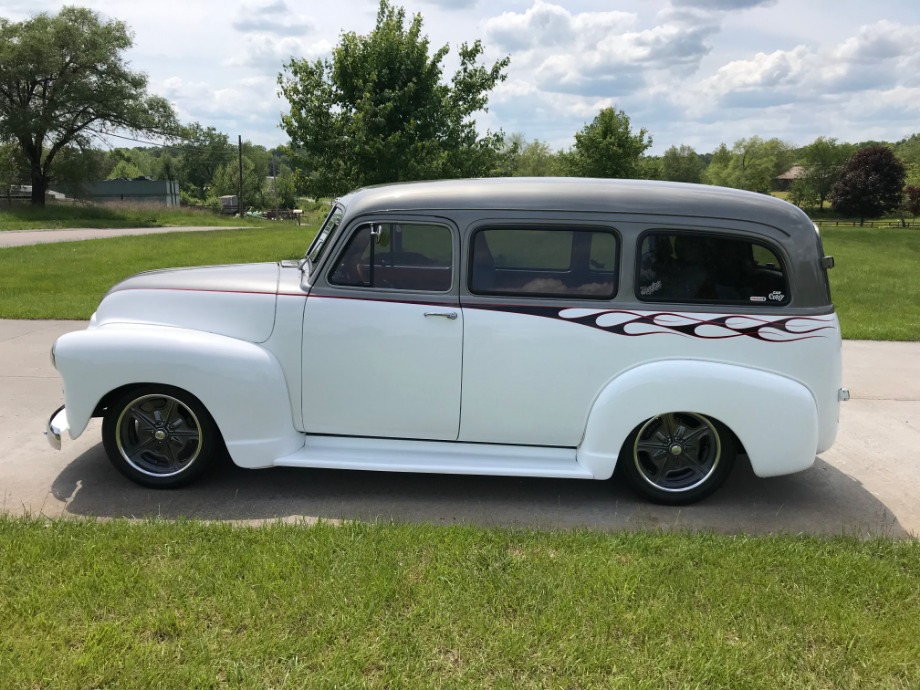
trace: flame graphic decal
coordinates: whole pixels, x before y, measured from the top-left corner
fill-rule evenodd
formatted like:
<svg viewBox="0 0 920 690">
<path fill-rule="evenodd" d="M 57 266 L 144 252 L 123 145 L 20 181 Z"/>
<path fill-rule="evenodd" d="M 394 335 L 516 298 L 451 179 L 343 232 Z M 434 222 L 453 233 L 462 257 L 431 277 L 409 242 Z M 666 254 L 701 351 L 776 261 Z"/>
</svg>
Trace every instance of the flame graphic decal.
<svg viewBox="0 0 920 690">
<path fill-rule="evenodd" d="M 715 340 L 746 337 L 767 342 L 793 342 L 819 337 L 825 337 L 822 331 L 833 329 L 833 318 L 797 316 L 772 319 L 743 315 L 724 315 L 701 318 L 694 314 L 672 312 L 648 313 L 623 310 L 597 310 L 572 308 L 559 311 L 556 317 L 619 335 L 636 337 L 650 335 L 675 334 L 691 337 Z"/>
</svg>

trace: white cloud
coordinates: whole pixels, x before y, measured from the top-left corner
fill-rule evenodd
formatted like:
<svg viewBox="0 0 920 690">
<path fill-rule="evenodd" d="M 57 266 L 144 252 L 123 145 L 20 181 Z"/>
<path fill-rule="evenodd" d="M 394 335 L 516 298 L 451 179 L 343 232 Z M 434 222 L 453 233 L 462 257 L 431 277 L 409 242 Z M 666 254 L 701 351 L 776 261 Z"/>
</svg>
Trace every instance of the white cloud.
<svg viewBox="0 0 920 690">
<path fill-rule="evenodd" d="M 312 21 L 305 17 L 294 12 L 289 6 L 285 0 L 266 0 L 262 2 L 241 4 L 231 25 L 237 30 L 244 33 L 252 33 L 259 32 L 285 36 L 295 36 L 314 31 L 316 27 Z"/>
<path fill-rule="evenodd" d="M 904 76 L 910 79 L 916 76 L 917 54 L 909 37 L 920 30 L 920 26 L 894 26 L 886 21 L 860 28 L 856 36 L 844 40 L 839 47 L 823 50 L 802 46 L 770 53 L 758 53 L 751 58 L 729 62 L 700 83 L 701 90 L 722 106 L 759 108 L 789 103 L 814 101 L 822 96 L 840 98 L 845 94 L 859 92 L 877 92 L 895 87 Z"/>
<path fill-rule="evenodd" d="M 299 58 L 308 53 L 308 49 L 304 45 L 302 40 L 292 37 L 277 38 L 260 34 L 244 36 L 242 50 L 226 60 L 225 64 L 229 66 L 245 66 L 267 71 L 279 72 L 282 66 L 288 62 L 292 57 Z"/>
<path fill-rule="evenodd" d="M 508 12 L 485 21 L 486 41 L 503 50 L 549 49 L 560 47 L 575 51 L 581 46 L 594 44 L 611 33 L 625 30 L 635 25 L 636 14 L 617 11 L 573 14 L 563 7 L 540 0 L 536 0 L 531 8 L 523 13 Z"/>
</svg>

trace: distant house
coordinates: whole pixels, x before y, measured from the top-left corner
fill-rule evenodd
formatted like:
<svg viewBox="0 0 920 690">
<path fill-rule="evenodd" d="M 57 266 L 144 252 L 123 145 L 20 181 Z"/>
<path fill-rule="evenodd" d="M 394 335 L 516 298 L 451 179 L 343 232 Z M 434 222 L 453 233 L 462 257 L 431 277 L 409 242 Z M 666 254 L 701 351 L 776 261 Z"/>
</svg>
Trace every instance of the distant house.
<svg viewBox="0 0 920 690">
<path fill-rule="evenodd" d="M 803 166 L 799 165 L 795 165 L 781 175 L 775 177 L 773 181 L 773 191 L 789 192 L 794 181 L 803 175 L 805 171 Z"/>
<path fill-rule="evenodd" d="M 159 204 L 169 207 L 174 206 L 179 206 L 179 185 L 177 181 L 163 180 L 155 180 L 145 177 L 132 179 L 122 178 L 102 181 L 90 184 L 86 189 L 86 198 L 90 200 L 103 203 L 124 201 Z"/>
</svg>

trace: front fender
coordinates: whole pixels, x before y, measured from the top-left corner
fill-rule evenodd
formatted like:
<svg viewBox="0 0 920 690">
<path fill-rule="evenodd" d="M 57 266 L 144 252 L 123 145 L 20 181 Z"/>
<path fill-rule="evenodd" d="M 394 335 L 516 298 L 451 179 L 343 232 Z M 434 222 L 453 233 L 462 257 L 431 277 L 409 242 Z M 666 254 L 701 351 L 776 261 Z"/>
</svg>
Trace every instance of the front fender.
<svg viewBox="0 0 920 690">
<path fill-rule="evenodd" d="M 123 386 L 144 383 L 168 384 L 185 390 L 197 397 L 212 415 L 236 464 L 246 467 L 269 467 L 276 458 L 292 452 L 303 445 L 303 436 L 294 429 L 291 407 L 283 371 L 275 355 L 259 345 L 216 334 L 179 328 L 142 325 L 114 324 L 66 334 L 55 343 L 55 364 L 64 381 L 65 400 L 71 438 L 77 438 L 85 429 L 96 407 L 107 393 Z"/>
<path fill-rule="evenodd" d="M 599 479 L 609 478 L 614 471 L 620 449 L 630 432 L 647 419 L 663 413 L 680 411 L 693 412 L 719 420 L 733 431 L 744 446 L 755 474 L 761 477 L 776 476 L 804 470 L 813 465 L 818 439 L 818 417 L 815 399 L 809 390 L 799 382 L 773 373 L 732 365 L 693 360 L 668 360 L 643 365 L 627 371 L 610 382 L 598 396 L 589 415 L 583 440 L 577 451 L 578 462 Z"/>
</svg>

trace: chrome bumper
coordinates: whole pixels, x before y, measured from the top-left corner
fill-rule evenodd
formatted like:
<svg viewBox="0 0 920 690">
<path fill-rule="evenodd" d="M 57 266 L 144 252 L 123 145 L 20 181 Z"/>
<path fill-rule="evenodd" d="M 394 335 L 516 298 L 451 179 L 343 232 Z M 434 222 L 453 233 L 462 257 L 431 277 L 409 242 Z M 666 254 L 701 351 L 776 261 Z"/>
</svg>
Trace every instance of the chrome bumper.
<svg viewBox="0 0 920 690">
<path fill-rule="evenodd" d="M 63 433 L 69 430 L 69 425 L 66 414 L 65 406 L 61 405 L 50 417 L 46 425 L 45 435 L 50 445 L 57 450 L 61 450 L 61 437 Z"/>
</svg>

